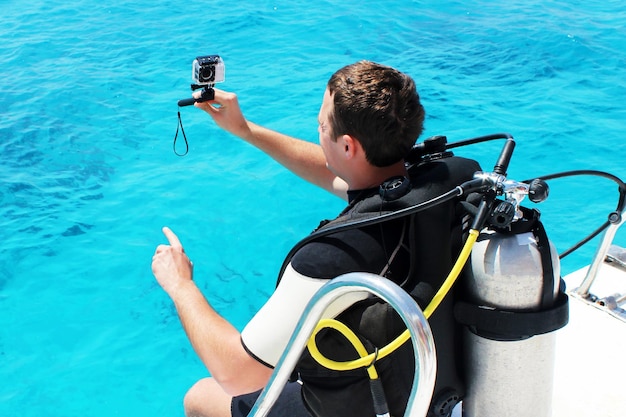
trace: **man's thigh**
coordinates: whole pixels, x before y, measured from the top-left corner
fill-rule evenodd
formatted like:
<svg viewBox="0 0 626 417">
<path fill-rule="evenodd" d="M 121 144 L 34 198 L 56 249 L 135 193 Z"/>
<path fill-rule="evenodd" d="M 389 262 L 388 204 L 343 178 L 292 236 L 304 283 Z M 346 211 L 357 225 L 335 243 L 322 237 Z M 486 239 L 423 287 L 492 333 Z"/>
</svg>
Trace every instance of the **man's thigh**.
<svg viewBox="0 0 626 417">
<path fill-rule="evenodd" d="M 224 392 L 220 385 L 213 378 L 203 378 L 194 384 L 187 393 L 184 400 L 185 415 L 189 416 L 216 417 L 230 417 L 230 408 L 232 397 Z"/>
<path fill-rule="evenodd" d="M 268 414 L 268 417 L 282 417 L 286 416 L 295 417 L 312 417 L 305 407 L 302 397 L 300 384 L 296 382 L 289 382 L 286 386 Z M 260 390 L 252 393 L 234 397 L 231 404 L 231 411 L 232 417 L 247 417 L 261 392 Z"/>
</svg>

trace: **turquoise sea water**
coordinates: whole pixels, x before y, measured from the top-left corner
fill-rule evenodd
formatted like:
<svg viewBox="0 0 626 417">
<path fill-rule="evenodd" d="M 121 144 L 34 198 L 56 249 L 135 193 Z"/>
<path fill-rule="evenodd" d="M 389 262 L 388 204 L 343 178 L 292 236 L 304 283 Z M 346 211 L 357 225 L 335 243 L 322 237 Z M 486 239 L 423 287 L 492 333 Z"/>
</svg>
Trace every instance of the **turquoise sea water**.
<svg viewBox="0 0 626 417">
<path fill-rule="evenodd" d="M 622 136 L 626 128 L 626 12 L 622 1 L 517 1 L 500 4 L 486 0 L 414 1 L 204 1 L 183 3 L 168 1 L 118 1 L 0 0 L 0 139 L 0 416 L 75 416 L 182 415 L 181 400 L 187 388 L 206 373 L 187 342 L 172 305 L 151 276 L 150 263 L 155 246 L 164 241 L 159 229 L 166 224 L 179 234 L 195 266 L 196 279 L 214 306 L 237 326 L 241 328 L 272 291 L 277 271 L 287 250 L 324 218 L 336 215 L 343 203 L 290 175 L 266 156 L 217 129 L 205 114 L 190 107 L 181 111 L 191 149 L 186 157 L 177 157 L 172 150 L 178 99 L 188 97 L 192 59 L 199 55 L 218 53 L 225 59 L 227 81 L 219 87 L 236 92 L 249 119 L 292 135 L 315 141 L 318 109 L 327 79 L 340 66 L 365 58 L 394 66 L 415 77 L 428 114 L 425 136 L 445 133 L 451 141 L 502 131 L 513 133 L 518 144 L 509 170 L 510 178 L 521 179 L 572 169 L 603 169 L 625 179 L 626 143 Z M 616 186 L 604 179 L 574 179 L 554 181 L 550 198 L 539 206 L 552 240 L 562 252 L 604 221 L 617 202 Z M 502 142 L 455 151 L 478 159 L 486 170 L 493 168 Z M 597 245 L 596 241 L 562 261 L 565 274 L 585 265 Z"/>
</svg>

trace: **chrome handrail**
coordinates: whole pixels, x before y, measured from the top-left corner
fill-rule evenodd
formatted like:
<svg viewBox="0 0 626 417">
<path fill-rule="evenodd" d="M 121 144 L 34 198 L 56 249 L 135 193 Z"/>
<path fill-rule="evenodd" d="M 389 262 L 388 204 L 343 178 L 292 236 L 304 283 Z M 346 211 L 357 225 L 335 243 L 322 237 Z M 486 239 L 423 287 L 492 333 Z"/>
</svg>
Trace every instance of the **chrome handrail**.
<svg viewBox="0 0 626 417">
<path fill-rule="evenodd" d="M 337 299 L 348 293 L 366 291 L 381 298 L 396 310 L 406 325 L 410 333 L 415 357 L 415 370 L 413 384 L 404 417 L 415 417 L 426 416 L 434 389 L 436 370 L 436 357 L 434 339 L 429 325 L 417 303 L 403 290 L 396 284 L 375 274 L 357 272 L 343 275 L 328 282 L 318 290 L 305 309 L 284 352 L 281 357 L 267 385 L 258 398 L 248 417 L 265 417 L 268 413 L 285 386 L 309 339 L 327 307 Z"/>
<path fill-rule="evenodd" d="M 598 274 L 600 267 L 603 263 L 617 231 L 624 222 L 626 222 L 626 212 L 622 212 L 619 219 L 609 225 L 599 246 L 594 256 L 593 261 L 589 268 L 585 277 L 579 287 L 575 289 L 575 294 L 584 299 L 588 298 L 590 295 L 590 289 Z"/>
</svg>

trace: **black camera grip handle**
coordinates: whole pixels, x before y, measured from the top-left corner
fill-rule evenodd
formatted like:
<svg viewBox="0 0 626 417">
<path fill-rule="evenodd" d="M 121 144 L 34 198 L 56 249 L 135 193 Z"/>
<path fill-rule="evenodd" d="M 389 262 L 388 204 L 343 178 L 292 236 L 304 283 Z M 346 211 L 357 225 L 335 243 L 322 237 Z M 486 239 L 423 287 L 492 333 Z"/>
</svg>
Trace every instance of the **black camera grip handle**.
<svg viewBox="0 0 626 417">
<path fill-rule="evenodd" d="M 215 92 L 212 86 L 205 86 L 202 91 L 200 97 L 196 98 L 192 98 L 184 99 L 178 101 L 178 106 L 181 107 L 192 105 L 197 102 L 203 102 L 213 100 L 215 96 Z"/>
<path fill-rule="evenodd" d="M 178 106 L 181 107 L 193 105 L 197 100 L 194 98 L 190 98 L 186 99 L 183 99 L 178 101 Z"/>
</svg>

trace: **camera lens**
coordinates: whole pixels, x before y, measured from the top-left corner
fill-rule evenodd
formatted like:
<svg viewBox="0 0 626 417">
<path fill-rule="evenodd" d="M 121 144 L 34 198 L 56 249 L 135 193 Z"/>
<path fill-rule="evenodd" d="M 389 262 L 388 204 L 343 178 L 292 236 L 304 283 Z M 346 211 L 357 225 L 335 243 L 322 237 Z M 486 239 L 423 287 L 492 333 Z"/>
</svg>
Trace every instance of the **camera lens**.
<svg viewBox="0 0 626 417">
<path fill-rule="evenodd" d="M 215 77 L 215 68 L 213 65 L 203 66 L 200 72 L 200 82 L 210 82 L 214 81 Z"/>
</svg>

